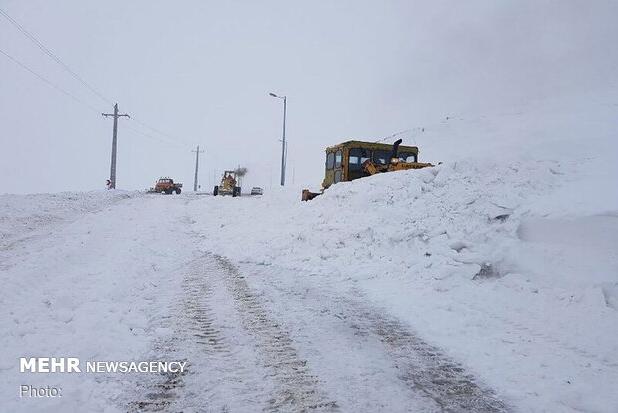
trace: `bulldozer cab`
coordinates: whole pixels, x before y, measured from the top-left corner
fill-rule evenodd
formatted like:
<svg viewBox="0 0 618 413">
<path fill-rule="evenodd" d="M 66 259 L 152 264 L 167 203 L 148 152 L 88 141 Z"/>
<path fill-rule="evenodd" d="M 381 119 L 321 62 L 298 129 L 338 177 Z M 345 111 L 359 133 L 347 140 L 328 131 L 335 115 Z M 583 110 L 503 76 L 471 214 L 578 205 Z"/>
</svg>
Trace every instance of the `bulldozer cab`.
<svg viewBox="0 0 618 413">
<path fill-rule="evenodd" d="M 367 142 L 351 140 L 334 146 L 326 148 L 325 177 L 321 187 L 325 189 L 336 183 L 349 181 L 370 175 L 363 169 L 363 163 L 368 160 L 379 165 L 386 165 L 391 163 L 391 157 L 393 154 L 393 144 Z M 414 146 L 399 146 L 398 151 L 396 156 L 397 160 L 410 163 L 417 162 L 418 156 L 418 148 Z"/>
</svg>

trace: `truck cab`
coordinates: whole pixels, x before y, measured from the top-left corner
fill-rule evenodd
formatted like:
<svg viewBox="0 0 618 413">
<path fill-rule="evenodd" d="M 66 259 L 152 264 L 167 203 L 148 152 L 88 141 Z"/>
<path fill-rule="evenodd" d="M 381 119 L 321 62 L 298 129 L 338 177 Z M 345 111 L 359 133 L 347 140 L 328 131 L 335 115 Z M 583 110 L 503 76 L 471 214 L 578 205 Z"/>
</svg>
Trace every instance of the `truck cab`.
<svg viewBox="0 0 618 413">
<path fill-rule="evenodd" d="M 180 194 L 183 184 L 181 183 L 175 183 L 174 180 L 168 177 L 161 177 L 156 183 L 154 188 L 154 192 L 166 194 L 173 194 L 171 193 Z"/>
</svg>

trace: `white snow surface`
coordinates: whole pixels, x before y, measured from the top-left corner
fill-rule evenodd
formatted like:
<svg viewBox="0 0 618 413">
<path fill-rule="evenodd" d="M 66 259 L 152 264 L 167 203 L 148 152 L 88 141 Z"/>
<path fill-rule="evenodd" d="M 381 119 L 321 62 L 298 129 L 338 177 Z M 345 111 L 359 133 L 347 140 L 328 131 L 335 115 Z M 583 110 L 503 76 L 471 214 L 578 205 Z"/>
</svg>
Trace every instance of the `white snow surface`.
<svg viewBox="0 0 618 413">
<path fill-rule="evenodd" d="M 340 333 L 337 319 L 354 319 L 354 309 L 365 305 L 378 310 L 381 318 L 392 320 L 445 353 L 515 411 L 616 412 L 618 406 L 618 170 L 615 163 L 618 105 L 610 101 L 595 102 L 594 110 L 578 111 L 583 104 L 477 119 L 453 119 L 426 131 L 433 141 L 423 160 L 440 161 L 437 151 L 443 147 L 444 163 L 433 168 L 384 174 L 334 186 L 312 202 L 300 203 L 298 188 L 268 191 L 261 197 L 164 196 L 114 191 L 0 197 L 2 249 L 0 308 L 5 316 L 0 319 L 0 397 L 5 411 L 123 411 L 143 394 L 143 378 L 129 375 L 39 375 L 18 373 L 18 358 L 50 355 L 105 360 L 141 360 L 150 357 L 187 358 L 196 370 L 184 379 L 187 397 L 173 406 L 186 411 L 226 408 L 236 411 L 255 411 L 256 405 L 272 396 L 275 410 L 296 411 L 287 405 L 273 366 L 268 335 L 285 336 L 292 344 L 281 353 L 292 360 L 306 360 L 307 375 L 300 378 L 296 396 L 327 410 L 335 405 L 344 411 L 379 411 L 438 410 L 430 399 L 405 393 L 395 370 L 372 336 Z M 198 344 L 184 347 L 194 326 L 188 314 L 213 328 L 223 349 L 210 359 Z M 63 385 L 66 397 L 53 400 L 26 400 L 16 397 L 20 383 Z M 371 324 L 358 315 L 359 331 Z"/>
</svg>

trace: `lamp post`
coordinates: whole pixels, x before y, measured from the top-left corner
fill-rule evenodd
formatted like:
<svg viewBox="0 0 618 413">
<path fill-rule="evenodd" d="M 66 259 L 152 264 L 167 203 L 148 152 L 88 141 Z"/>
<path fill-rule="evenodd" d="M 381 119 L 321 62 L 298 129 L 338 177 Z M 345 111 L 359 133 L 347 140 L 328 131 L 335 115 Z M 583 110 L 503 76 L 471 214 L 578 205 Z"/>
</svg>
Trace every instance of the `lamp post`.
<svg viewBox="0 0 618 413">
<path fill-rule="evenodd" d="M 287 101 L 287 96 L 279 96 L 271 92 L 269 95 L 276 98 L 283 100 L 283 120 L 282 143 L 281 166 L 281 183 L 280 181 L 281 186 L 285 186 L 286 154 L 287 150 L 286 145 L 286 123 Z"/>
</svg>

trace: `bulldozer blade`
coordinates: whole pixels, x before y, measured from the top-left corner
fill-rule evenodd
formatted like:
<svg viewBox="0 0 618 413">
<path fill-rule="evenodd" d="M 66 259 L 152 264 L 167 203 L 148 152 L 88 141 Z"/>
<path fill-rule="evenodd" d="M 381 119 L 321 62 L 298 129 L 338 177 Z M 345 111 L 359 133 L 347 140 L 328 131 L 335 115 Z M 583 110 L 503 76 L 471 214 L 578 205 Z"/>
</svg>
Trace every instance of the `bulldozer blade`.
<svg viewBox="0 0 618 413">
<path fill-rule="evenodd" d="M 301 200 L 304 201 L 308 201 L 313 199 L 318 196 L 322 194 L 321 192 L 317 193 L 314 193 L 308 190 L 309 189 L 305 189 L 302 191 Z"/>
</svg>

